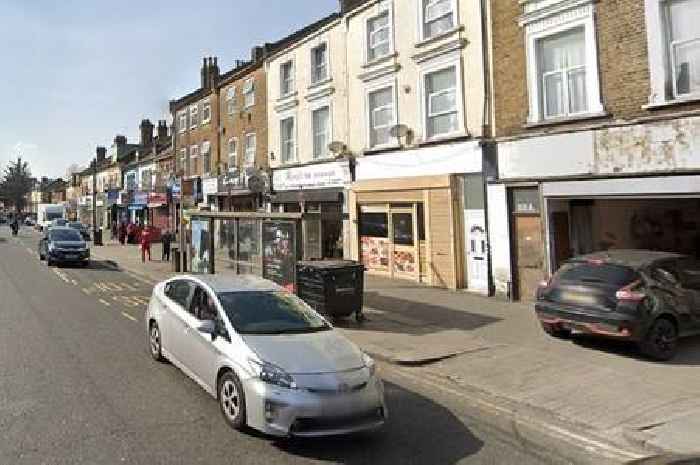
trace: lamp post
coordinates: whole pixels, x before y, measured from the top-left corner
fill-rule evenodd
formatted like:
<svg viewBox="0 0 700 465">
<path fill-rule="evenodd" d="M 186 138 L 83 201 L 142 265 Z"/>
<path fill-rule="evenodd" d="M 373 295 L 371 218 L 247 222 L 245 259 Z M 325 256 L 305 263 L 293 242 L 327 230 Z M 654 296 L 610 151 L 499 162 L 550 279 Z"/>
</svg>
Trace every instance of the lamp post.
<svg viewBox="0 0 700 465">
<path fill-rule="evenodd" d="M 97 207 L 96 203 L 97 199 L 97 157 L 94 158 L 93 165 L 93 172 L 92 207 L 93 238 L 93 244 L 96 246 L 102 246 L 101 234 L 98 234 L 97 223 Z"/>
</svg>

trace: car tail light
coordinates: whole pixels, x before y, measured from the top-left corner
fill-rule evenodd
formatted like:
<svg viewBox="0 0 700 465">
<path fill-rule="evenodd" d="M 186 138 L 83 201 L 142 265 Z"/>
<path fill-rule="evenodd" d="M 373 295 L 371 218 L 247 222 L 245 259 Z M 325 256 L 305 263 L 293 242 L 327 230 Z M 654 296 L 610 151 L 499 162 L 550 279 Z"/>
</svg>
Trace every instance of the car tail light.
<svg viewBox="0 0 700 465">
<path fill-rule="evenodd" d="M 640 284 L 640 281 L 636 281 L 620 289 L 616 293 L 616 298 L 618 301 L 635 302 L 640 302 L 646 298 L 646 294 L 642 292 L 635 291 L 633 290 L 636 286 Z"/>
</svg>

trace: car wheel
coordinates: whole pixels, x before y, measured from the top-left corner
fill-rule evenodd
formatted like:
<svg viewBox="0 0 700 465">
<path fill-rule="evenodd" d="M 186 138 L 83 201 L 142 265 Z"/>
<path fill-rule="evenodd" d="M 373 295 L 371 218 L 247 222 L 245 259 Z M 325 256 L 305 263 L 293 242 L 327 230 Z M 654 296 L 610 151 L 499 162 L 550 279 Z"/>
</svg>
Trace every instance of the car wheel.
<svg viewBox="0 0 700 465">
<path fill-rule="evenodd" d="M 232 427 L 238 430 L 242 430 L 246 424 L 246 417 L 245 396 L 243 388 L 238 378 L 232 371 L 228 371 L 221 376 L 218 385 L 218 398 L 221 411 L 227 423 Z"/>
<path fill-rule="evenodd" d="M 563 339 L 571 337 L 571 330 L 559 327 L 559 326 L 546 323 L 542 323 L 542 328 L 549 336 L 561 339 Z"/>
<path fill-rule="evenodd" d="M 47 266 L 50 267 L 54 266 L 54 262 L 52 261 L 50 257 L 47 257 Z"/>
<path fill-rule="evenodd" d="M 162 353 L 162 340 L 161 335 L 158 324 L 156 322 L 152 322 L 149 329 L 149 351 L 151 355 L 154 360 L 160 362 L 164 362 L 165 359 Z"/>
<path fill-rule="evenodd" d="M 674 322 L 667 318 L 662 317 L 656 320 L 649 329 L 644 339 L 640 344 L 640 348 L 643 354 L 657 361 L 666 361 L 672 359 L 675 355 L 677 351 L 678 339 L 678 331 Z"/>
</svg>

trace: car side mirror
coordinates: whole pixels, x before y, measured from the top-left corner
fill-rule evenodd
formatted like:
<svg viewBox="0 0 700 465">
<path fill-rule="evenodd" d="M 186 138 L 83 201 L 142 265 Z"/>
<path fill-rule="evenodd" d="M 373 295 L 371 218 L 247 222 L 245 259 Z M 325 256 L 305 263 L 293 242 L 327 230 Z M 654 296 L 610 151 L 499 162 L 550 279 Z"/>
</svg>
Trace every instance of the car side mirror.
<svg viewBox="0 0 700 465">
<path fill-rule="evenodd" d="M 200 333 L 211 335 L 212 341 L 216 339 L 217 335 L 217 323 L 213 320 L 203 320 L 197 328 Z"/>
</svg>

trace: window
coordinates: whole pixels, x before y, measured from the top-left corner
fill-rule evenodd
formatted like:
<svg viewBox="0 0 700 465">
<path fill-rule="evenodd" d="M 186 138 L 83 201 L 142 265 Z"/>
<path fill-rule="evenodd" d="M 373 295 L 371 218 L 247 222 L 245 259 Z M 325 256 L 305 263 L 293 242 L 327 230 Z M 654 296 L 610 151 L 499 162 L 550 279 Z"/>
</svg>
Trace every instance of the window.
<svg viewBox="0 0 700 465">
<path fill-rule="evenodd" d="M 256 145 L 257 139 L 255 133 L 250 133 L 245 136 L 245 162 L 247 166 L 251 166 L 255 164 L 256 149 Z"/>
<path fill-rule="evenodd" d="M 360 218 L 360 236 L 383 238 L 388 238 L 388 214 L 379 212 L 362 212 Z"/>
<path fill-rule="evenodd" d="M 324 43 L 312 49 L 311 53 L 312 57 L 311 61 L 312 65 L 312 75 L 311 77 L 312 83 L 317 83 L 327 79 L 328 77 L 328 65 L 327 61 L 328 57 L 327 50 L 327 44 Z"/>
<path fill-rule="evenodd" d="M 218 318 L 218 314 L 214 300 L 203 288 L 197 286 L 195 289 L 190 306 L 189 313 L 199 320 L 202 321 L 216 321 Z"/>
<path fill-rule="evenodd" d="M 450 134 L 458 131 L 459 120 L 457 84 L 457 66 L 451 66 L 451 67 L 425 75 L 426 114 L 427 118 L 426 123 L 426 134 L 427 138 Z"/>
<path fill-rule="evenodd" d="M 169 283 L 166 287 L 165 293 L 169 299 L 183 307 L 184 309 L 189 307 L 189 303 L 190 295 L 192 287 L 190 285 L 188 281 L 182 280 L 177 280 Z"/>
<path fill-rule="evenodd" d="M 394 244 L 401 245 L 414 246 L 413 213 L 392 213 L 393 239 Z"/>
<path fill-rule="evenodd" d="M 313 125 L 313 153 L 314 159 L 320 159 L 328 156 L 329 152 L 328 148 L 330 141 L 330 114 L 329 107 L 327 106 L 314 110 L 312 115 Z"/>
<path fill-rule="evenodd" d="M 390 132 L 391 128 L 395 123 L 393 89 L 392 86 L 369 93 L 369 113 L 370 131 L 369 138 L 371 147 L 379 146 L 389 144 L 392 140 Z"/>
<path fill-rule="evenodd" d="M 206 141 L 201 144 L 201 149 L 203 168 L 204 173 L 207 174 L 211 173 L 211 146 L 210 142 Z"/>
<path fill-rule="evenodd" d="M 179 152 L 180 152 L 180 169 L 182 169 L 185 173 L 187 176 L 188 170 L 187 150 L 186 148 L 182 148 Z"/>
<path fill-rule="evenodd" d="M 540 39 L 539 44 L 539 80 L 541 88 L 544 118 L 553 118 L 588 112 L 586 84 L 586 53 L 584 32 L 583 28 L 575 28 L 560 34 Z"/>
<path fill-rule="evenodd" d="M 367 60 L 372 61 L 389 54 L 391 50 L 391 31 L 389 11 L 385 11 L 377 16 L 369 19 L 367 23 Z"/>
<path fill-rule="evenodd" d="M 228 142 L 228 160 L 229 170 L 234 169 L 237 165 L 237 158 L 238 140 L 235 138 L 230 138 Z"/>
<path fill-rule="evenodd" d="M 202 105 L 202 122 L 201 120 L 202 125 L 207 124 L 211 121 L 211 107 L 210 102 L 204 102 Z"/>
<path fill-rule="evenodd" d="M 540 202 L 538 188 L 517 188 L 512 190 L 513 210 L 515 213 L 536 214 L 540 212 Z"/>
<path fill-rule="evenodd" d="M 190 158 L 197 158 L 199 155 L 199 146 L 195 145 L 194 145 L 190 147 Z"/>
<path fill-rule="evenodd" d="M 295 122 L 294 117 L 290 117 L 280 121 L 280 139 L 281 147 L 280 147 L 282 163 L 289 163 L 295 161 L 296 157 L 295 150 Z"/>
<path fill-rule="evenodd" d="M 292 61 L 289 61 L 280 65 L 280 95 L 283 97 L 288 95 L 294 92 L 295 88 L 294 66 Z"/>
<path fill-rule="evenodd" d="M 178 113 L 178 128 L 180 133 L 184 133 L 187 129 L 187 112 L 186 110 Z"/>
<path fill-rule="evenodd" d="M 697 25 L 700 21 L 700 0 L 673 0 L 667 2 L 667 16 L 668 20 L 667 33 L 672 79 L 672 86 L 674 97 L 684 97 L 692 95 L 700 95 L 700 29 Z"/>
<path fill-rule="evenodd" d="M 126 185 L 127 183 L 127 190 L 135 190 L 136 188 L 136 173 L 129 173 L 127 176 Z"/>
<path fill-rule="evenodd" d="M 191 129 L 197 128 L 198 124 L 198 105 L 195 104 L 190 107 L 190 121 Z"/>
<path fill-rule="evenodd" d="M 243 90 L 245 105 L 246 109 L 251 107 L 255 105 L 255 90 L 254 79 L 249 79 L 245 82 Z"/>
<path fill-rule="evenodd" d="M 422 35 L 423 39 L 428 39 L 437 36 L 450 30 L 455 27 L 455 17 L 454 4 L 453 0 L 422 0 L 422 16 L 423 20 L 422 29 Z"/>
<path fill-rule="evenodd" d="M 227 113 L 230 115 L 234 114 L 236 109 L 236 87 L 229 87 L 226 92 L 226 97 Z"/>
</svg>

